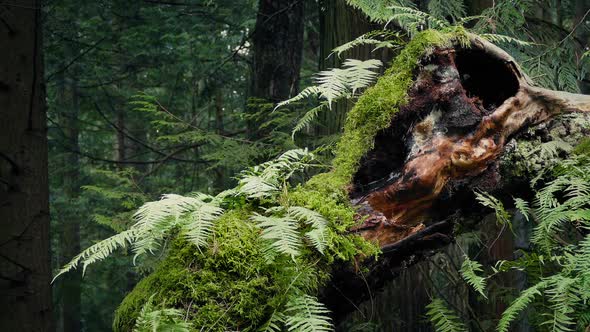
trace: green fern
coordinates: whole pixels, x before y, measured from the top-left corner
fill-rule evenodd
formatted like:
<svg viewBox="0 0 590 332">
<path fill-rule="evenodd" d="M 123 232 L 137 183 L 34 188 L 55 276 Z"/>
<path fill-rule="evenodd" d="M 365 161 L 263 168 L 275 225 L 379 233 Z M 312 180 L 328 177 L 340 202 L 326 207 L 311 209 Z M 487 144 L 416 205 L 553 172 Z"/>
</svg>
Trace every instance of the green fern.
<svg viewBox="0 0 590 332">
<path fill-rule="evenodd" d="M 334 330 L 329 316 L 329 311 L 323 304 L 319 303 L 315 297 L 308 295 L 301 295 L 290 299 L 286 306 L 285 313 L 288 316 L 285 322 L 288 328 L 288 331 L 305 332 L 326 332 Z"/>
<path fill-rule="evenodd" d="M 300 254 L 300 249 L 302 245 L 301 238 L 297 230 L 297 223 L 294 219 L 287 217 L 277 217 L 273 216 L 269 217 L 256 214 L 250 218 L 257 223 L 262 230 L 262 238 L 269 240 L 271 247 L 279 252 L 290 256 L 294 258 Z"/>
<path fill-rule="evenodd" d="M 137 235 L 134 229 L 130 230 L 124 231 L 109 238 L 101 241 L 89 247 L 76 256 L 68 263 L 61 268 L 53 278 L 52 283 L 61 275 L 77 268 L 82 262 L 83 266 L 83 271 L 82 273 L 84 276 L 87 266 L 96 262 L 104 259 L 112 254 L 116 250 L 120 248 L 124 248 L 129 244 L 134 243 Z"/>
<path fill-rule="evenodd" d="M 296 133 L 308 127 L 317 117 L 320 112 L 330 108 L 329 107 L 328 104 L 324 102 L 308 111 L 300 118 L 295 126 L 292 131 L 291 135 L 293 140 Z"/>
<path fill-rule="evenodd" d="M 486 282 L 486 278 L 478 275 L 478 273 L 483 273 L 482 265 L 476 261 L 472 261 L 469 257 L 465 255 L 464 260 L 460 269 L 460 273 L 463 279 L 476 291 L 485 298 L 487 299 L 487 296 L 485 294 Z"/>
<path fill-rule="evenodd" d="M 446 306 L 444 301 L 435 297 L 430 304 L 426 306 L 428 310 L 426 314 L 429 320 L 437 332 L 462 332 L 467 331 L 466 326 L 462 323 L 460 318 L 451 310 Z"/>
<path fill-rule="evenodd" d="M 275 310 L 269 319 L 262 327 L 258 329 L 258 332 L 281 332 L 286 318 L 285 315 Z"/>
<path fill-rule="evenodd" d="M 457 22 L 461 20 L 466 14 L 465 5 L 462 0 L 431 0 L 428 4 L 428 10 L 430 14 L 442 20 L 445 19 L 450 18 L 451 21 Z"/>
<path fill-rule="evenodd" d="M 531 209 L 528 202 L 520 198 L 514 198 L 514 203 L 517 210 L 524 216 L 527 221 L 530 221 Z"/>
<path fill-rule="evenodd" d="M 533 43 L 521 40 L 521 39 L 516 38 L 505 35 L 500 34 L 486 33 L 482 33 L 484 34 L 479 34 L 479 36 L 493 43 L 500 43 L 513 44 L 518 46 L 525 47 L 533 45 Z"/>
<path fill-rule="evenodd" d="M 216 205 L 204 203 L 189 215 L 187 223 L 183 225 L 183 229 L 188 240 L 197 246 L 197 248 L 203 247 L 207 245 L 209 236 L 212 233 L 213 223 L 216 219 L 220 217 L 224 210 Z"/>
<path fill-rule="evenodd" d="M 493 196 L 487 193 L 483 192 L 475 192 L 476 198 L 478 202 L 482 205 L 493 209 L 494 210 L 497 222 L 502 225 L 509 225 L 511 228 L 510 220 L 511 216 L 506 210 L 502 202 Z"/>
<path fill-rule="evenodd" d="M 531 304 L 535 297 L 542 295 L 541 291 L 549 284 L 549 280 L 543 280 L 522 292 L 510 305 L 503 313 L 499 322 L 496 328 L 498 332 L 507 332 L 511 322 L 515 320 L 520 312 L 524 310 L 527 306 Z"/>
<path fill-rule="evenodd" d="M 187 332 L 191 331 L 189 323 L 184 320 L 184 315 L 181 310 L 169 308 L 157 309 L 153 304 L 154 294 L 148 300 L 141 310 L 132 331 L 135 332 L 154 332 L 159 331 L 182 332 Z"/>
<path fill-rule="evenodd" d="M 319 213 L 315 211 L 308 209 L 304 207 L 295 206 L 288 209 L 288 214 L 292 217 L 307 224 L 312 225 L 313 229 L 305 234 L 305 236 L 310 242 L 314 248 L 323 254 L 325 249 L 327 245 L 327 220 Z"/>
<path fill-rule="evenodd" d="M 377 30 L 362 35 L 358 37 L 353 40 L 343 44 L 333 49 L 330 55 L 336 54 L 339 58 L 343 53 L 352 49 L 356 47 L 367 45 L 373 45 L 374 47 L 372 51 L 375 51 L 382 48 L 394 49 L 398 49 L 403 42 L 399 36 L 399 34 L 384 30 Z"/>
</svg>

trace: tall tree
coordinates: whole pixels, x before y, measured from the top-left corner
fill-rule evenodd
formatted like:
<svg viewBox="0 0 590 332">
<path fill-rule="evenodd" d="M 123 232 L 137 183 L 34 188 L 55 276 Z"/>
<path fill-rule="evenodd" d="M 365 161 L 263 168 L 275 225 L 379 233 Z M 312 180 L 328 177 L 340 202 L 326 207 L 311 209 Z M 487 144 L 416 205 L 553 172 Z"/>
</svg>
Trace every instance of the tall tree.
<svg viewBox="0 0 590 332">
<path fill-rule="evenodd" d="M 303 19 L 304 7 L 304 0 L 260 0 L 253 40 L 253 78 L 251 95 L 254 97 L 267 99 L 274 102 L 282 101 L 292 95 L 296 94 L 299 88 L 299 75 L 302 57 L 303 33 L 304 23 Z"/>
<path fill-rule="evenodd" d="M 53 326 L 50 279 L 49 221 L 45 97 L 41 45 L 41 0 L 20 0 L 0 5 L 0 37 L 5 51 L 0 53 L 0 136 L 0 306 L 0 331 L 51 331 Z"/>
<path fill-rule="evenodd" d="M 320 48 L 319 69 L 324 70 L 335 68 L 340 66 L 343 58 L 352 58 L 362 60 L 366 60 L 374 57 L 369 46 L 356 47 L 349 51 L 341 58 L 331 54 L 333 49 L 362 35 L 370 31 L 378 29 L 379 26 L 371 23 L 369 18 L 360 10 L 348 5 L 345 0 L 324 0 L 319 2 L 320 16 L 319 14 L 320 35 Z M 331 112 L 323 112 L 321 115 L 321 126 L 318 126 L 318 134 L 327 135 L 335 134 L 341 132 L 345 115 L 353 107 L 353 102 L 348 100 L 342 100 L 336 103 L 336 104 Z"/>
</svg>

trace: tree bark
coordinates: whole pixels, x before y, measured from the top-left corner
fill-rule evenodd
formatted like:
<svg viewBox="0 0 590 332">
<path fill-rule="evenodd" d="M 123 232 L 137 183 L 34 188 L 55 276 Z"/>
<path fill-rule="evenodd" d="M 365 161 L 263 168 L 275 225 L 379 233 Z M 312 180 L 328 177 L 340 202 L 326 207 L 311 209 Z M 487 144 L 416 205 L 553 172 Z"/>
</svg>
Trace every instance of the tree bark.
<svg viewBox="0 0 590 332">
<path fill-rule="evenodd" d="M 275 103 L 289 98 L 297 93 L 299 89 L 299 77 L 302 58 L 304 24 L 303 20 L 304 8 L 304 0 L 260 0 L 253 39 L 253 68 L 251 97 L 261 98 Z"/>
<path fill-rule="evenodd" d="M 303 50 L 304 14 L 304 0 L 259 0 L 257 17 L 252 39 L 252 50 L 253 54 L 250 90 L 248 94 L 247 112 L 249 117 L 247 124 L 248 139 L 256 140 L 266 136 L 270 133 L 260 130 L 259 125 L 268 120 L 271 115 L 272 107 L 267 106 L 277 103 L 297 94 L 299 90 L 299 81 Z"/>
<path fill-rule="evenodd" d="M 369 293 L 376 290 L 406 266 L 432 254 L 435 250 L 453 241 L 453 224 L 470 216 L 481 212 L 472 192 L 478 190 L 508 194 L 514 194 L 515 187 L 503 179 L 500 171 L 502 159 L 509 153 L 508 145 L 529 129 L 541 124 L 548 124 L 560 114 L 590 112 L 590 96 L 574 94 L 535 87 L 521 71 L 514 59 L 501 49 L 471 34 L 471 48 L 454 47 L 434 50 L 430 56 L 422 59 L 413 85 L 408 92 L 409 100 L 391 120 L 392 126 L 376 134 L 374 147 L 363 158 L 349 188 L 351 202 L 358 210 L 358 217 L 362 223 L 355 231 L 366 239 L 379 242 L 384 255 L 377 261 L 366 262 L 369 272 L 361 277 L 349 268 L 336 269 L 332 284 L 325 290 L 323 297 L 337 318 L 355 308 L 352 304 L 368 298 Z"/>
<path fill-rule="evenodd" d="M 346 52 L 339 57 L 331 53 L 333 49 L 369 32 L 382 29 L 381 25 L 372 22 L 362 11 L 347 4 L 345 0 L 325 0 L 319 2 L 320 18 L 320 47 L 319 70 L 327 70 L 333 68 L 337 68 L 342 64 L 343 60 L 348 58 L 361 60 L 365 60 L 377 58 L 386 63 L 393 57 L 393 53 L 385 48 L 372 53 L 374 47 L 370 45 L 358 46 Z M 333 135 L 341 132 L 347 113 L 354 105 L 354 101 L 342 99 L 334 104 L 330 112 L 321 112 L 319 116 L 321 125 L 317 126 L 315 130 L 318 135 Z"/>
<path fill-rule="evenodd" d="M 4 50 L 0 55 L 0 136 L 0 265 L 0 331 L 52 331 L 53 321 L 51 304 L 49 230 L 46 120 L 41 39 L 41 1 L 21 0 L 2 7 L 0 11 L 0 37 Z"/>
</svg>

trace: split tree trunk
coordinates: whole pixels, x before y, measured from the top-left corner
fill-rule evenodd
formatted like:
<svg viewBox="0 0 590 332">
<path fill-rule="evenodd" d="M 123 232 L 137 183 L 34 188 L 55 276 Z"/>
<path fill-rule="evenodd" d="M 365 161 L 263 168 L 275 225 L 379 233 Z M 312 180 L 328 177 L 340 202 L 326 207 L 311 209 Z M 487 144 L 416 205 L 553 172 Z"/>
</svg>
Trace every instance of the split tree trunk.
<svg viewBox="0 0 590 332">
<path fill-rule="evenodd" d="M 548 90 L 534 86 L 522 72 L 512 57 L 496 46 L 475 36 L 470 36 L 471 48 L 437 49 L 421 61 L 415 82 L 408 92 L 409 102 L 391 119 L 391 126 L 376 135 L 374 148 L 364 156 L 349 188 L 349 194 L 352 204 L 357 207 L 362 225 L 353 230 L 368 240 L 377 240 L 384 254 L 378 261 L 366 263 L 370 272 L 361 277 L 349 268 L 342 267 L 333 277 L 333 281 L 324 291 L 323 298 L 338 318 L 354 309 L 354 304 L 368 298 L 369 294 L 382 286 L 403 268 L 431 254 L 435 250 L 453 241 L 453 225 L 457 220 L 456 215 L 468 216 L 481 211 L 474 199 L 473 190 L 481 190 L 502 193 L 510 190 L 500 174 L 501 158 L 507 151 L 507 144 L 531 127 L 547 122 L 564 113 L 590 112 L 590 96 Z"/>
<path fill-rule="evenodd" d="M 50 331 L 54 328 L 51 306 L 49 224 L 46 123 L 41 46 L 41 1 L 18 0 L 9 5 L 0 5 L 0 38 L 3 50 L 0 54 L 0 309 L 0 331 Z"/>
</svg>

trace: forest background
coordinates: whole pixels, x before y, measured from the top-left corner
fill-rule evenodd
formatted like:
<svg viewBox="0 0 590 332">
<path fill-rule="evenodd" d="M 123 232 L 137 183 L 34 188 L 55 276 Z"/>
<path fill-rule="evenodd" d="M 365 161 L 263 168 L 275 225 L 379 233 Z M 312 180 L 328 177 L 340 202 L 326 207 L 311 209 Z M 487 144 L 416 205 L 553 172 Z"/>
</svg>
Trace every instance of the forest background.
<svg viewBox="0 0 590 332">
<path fill-rule="evenodd" d="M 84 248 L 128 227 L 132 222 L 132 214 L 145 202 L 157 199 L 161 194 L 199 192 L 216 193 L 235 186 L 237 173 L 295 147 L 320 148 L 318 155 L 328 165 L 333 145 L 341 132 L 345 115 L 354 103 L 354 98 L 337 101 L 333 107 L 307 120 L 294 136 L 291 132 L 317 103 L 313 100 L 305 100 L 274 110 L 277 103 L 295 95 L 313 82 L 318 71 L 341 66 L 345 59 L 380 59 L 384 64 L 380 70 L 385 70 L 396 53 L 394 48 L 362 45 L 338 54 L 332 53 L 335 48 L 369 32 L 383 29 L 385 22 L 375 22 L 375 11 L 385 8 L 382 1 L 307 0 L 245 1 L 216 0 L 144 1 L 105 0 L 93 1 L 47 0 L 42 11 L 48 120 L 52 266 L 56 271 Z M 405 4 L 454 23 L 465 16 L 481 15 L 487 19 L 482 31 L 500 34 L 531 43 L 527 46 L 499 41 L 523 66 L 534 81 L 547 88 L 586 93 L 590 92 L 586 52 L 590 34 L 587 15 L 589 0 L 499 1 L 475 0 L 420 0 Z M 79 270 L 54 283 L 54 309 L 58 331 L 110 331 L 114 311 L 123 298 L 141 278 L 149 273 L 160 257 L 152 257 L 153 263 L 134 267 L 129 253 L 90 267 L 83 279 Z M 385 292 L 362 319 L 362 329 L 387 330 L 401 317 L 410 318 L 398 299 L 404 294 L 399 281 Z M 389 23 L 385 31 L 407 38 L 400 27 Z M 417 269 L 440 269 L 435 260 Z M 424 313 L 416 309 L 415 319 L 424 319 Z M 429 301 L 425 297 L 416 307 L 424 307 Z M 349 329 L 359 325 L 352 316 Z M 454 267 L 441 264 L 446 270 Z"/>
</svg>

